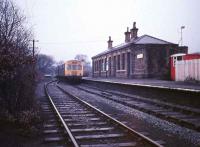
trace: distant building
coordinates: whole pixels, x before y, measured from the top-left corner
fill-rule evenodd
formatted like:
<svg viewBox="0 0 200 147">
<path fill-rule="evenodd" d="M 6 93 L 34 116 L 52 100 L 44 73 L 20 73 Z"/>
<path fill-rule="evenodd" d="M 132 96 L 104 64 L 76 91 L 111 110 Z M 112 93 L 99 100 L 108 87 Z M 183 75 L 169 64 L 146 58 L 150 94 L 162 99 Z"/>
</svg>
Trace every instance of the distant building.
<svg viewBox="0 0 200 147">
<path fill-rule="evenodd" d="M 113 47 L 111 37 L 109 37 L 108 44 L 108 48 L 107 50 L 92 57 L 92 71 L 93 77 L 102 77 L 137 78 L 165 78 L 167 74 L 170 77 L 170 66 L 169 62 L 171 54 L 180 53 L 188 53 L 188 47 L 184 46 L 181 47 L 176 44 L 156 38 L 149 35 L 143 35 L 139 37 L 137 36 L 138 28 L 136 28 L 136 22 L 133 23 L 133 27 L 129 32 L 129 28 L 125 33 L 125 42 L 117 46 Z"/>
</svg>

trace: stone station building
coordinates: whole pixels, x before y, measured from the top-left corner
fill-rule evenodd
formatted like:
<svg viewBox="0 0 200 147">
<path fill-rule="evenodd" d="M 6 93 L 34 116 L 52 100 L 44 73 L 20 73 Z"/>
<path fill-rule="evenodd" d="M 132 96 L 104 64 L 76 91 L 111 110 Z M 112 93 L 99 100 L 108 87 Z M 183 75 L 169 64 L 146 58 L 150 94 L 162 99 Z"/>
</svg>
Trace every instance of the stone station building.
<svg viewBox="0 0 200 147">
<path fill-rule="evenodd" d="M 138 34 L 138 28 L 136 28 L 136 22 L 133 23 L 133 27 L 129 32 L 129 28 L 125 33 L 125 42 L 117 46 L 113 47 L 111 37 L 109 37 L 108 44 L 108 49 L 105 51 L 92 57 L 92 73 L 93 77 L 106 77 L 129 78 L 156 78 L 160 79 L 164 78 L 168 75 L 170 68 L 169 60 L 171 55 L 177 53 L 188 53 L 188 47 L 184 46 L 179 46 L 176 44 L 156 38 L 149 35 L 143 35 L 138 38 L 137 32 Z"/>
</svg>

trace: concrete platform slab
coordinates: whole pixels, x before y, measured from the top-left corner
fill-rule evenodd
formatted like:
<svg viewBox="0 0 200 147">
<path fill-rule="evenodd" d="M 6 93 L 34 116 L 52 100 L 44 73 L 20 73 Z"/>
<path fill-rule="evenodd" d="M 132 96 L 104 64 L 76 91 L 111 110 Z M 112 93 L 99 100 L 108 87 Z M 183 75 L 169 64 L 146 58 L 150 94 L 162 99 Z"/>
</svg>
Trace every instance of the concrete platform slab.
<svg viewBox="0 0 200 147">
<path fill-rule="evenodd" d="M 179 90 L 195 92 L 200 92 L 200 83 L 193 83 L 181 82 L 169 81 L 154 79 L 131 79 L 113 78 L 99 78 L 85 77 L 83 78 L 84 80 L 99 81 L 111 83 L 119 83 L 127 85 L 131 85 L 142 86 L 159 88 L 170 89 Z"/>
</svg>

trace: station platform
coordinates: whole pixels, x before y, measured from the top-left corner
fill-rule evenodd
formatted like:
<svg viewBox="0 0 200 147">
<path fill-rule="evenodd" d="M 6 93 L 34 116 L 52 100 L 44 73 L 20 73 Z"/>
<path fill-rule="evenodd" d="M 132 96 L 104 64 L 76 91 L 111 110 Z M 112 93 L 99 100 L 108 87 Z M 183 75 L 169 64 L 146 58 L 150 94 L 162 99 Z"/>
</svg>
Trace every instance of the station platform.
<svg viewBox="0 0 200 147">
<path fill-rule="evenodd" d="M 84 80 L 95 81 L 111 83 L 121 84 L 128 85 L 140 86 L 147 87 L 151 87 L 165 89 L 177 90 L 182 91 L 195 92 L 200 93 L 200 83 L 196 83 L 182 82 L 169 81 L 153 79 L 131 79 L 113 78 L 99 78 L 85 77 L 83 78 Z"/>
</svg>

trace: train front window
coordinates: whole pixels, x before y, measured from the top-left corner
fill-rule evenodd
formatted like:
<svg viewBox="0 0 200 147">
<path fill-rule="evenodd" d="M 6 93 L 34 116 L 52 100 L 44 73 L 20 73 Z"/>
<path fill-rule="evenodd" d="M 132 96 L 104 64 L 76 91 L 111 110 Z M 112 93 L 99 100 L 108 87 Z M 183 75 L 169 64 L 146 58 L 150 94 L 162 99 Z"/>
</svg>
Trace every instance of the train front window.
<svg viewBox="0 0 200 147">
<path fill-rule="evenodd" d="M 71 65 L 67 65 L 66 68 L 67 70 L 71 70 Z"/>
<path fill-rule="evenodd" d="M 75 65 L 71 65 L 71 70 L 76 70 Z"/>
<path fill-rule="evenodd" d="M 80 70 L 80 66 L 78 65 L 72 65 L 72 69 L 70 70 Z"/>
<path fill-rule="evenodd" d="M 80 65 L 75 65 L 71 64 L 73 65 L 67 65 L 66 68 L 68 70 L 82 70 L 82 66 Z"/>
<path fill-rule="evenodd" d="M 78 70 L 82 70 L 82 69 L 81 65 L 78 65 Z"/>
</svg>

